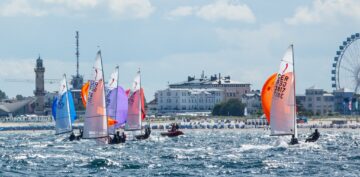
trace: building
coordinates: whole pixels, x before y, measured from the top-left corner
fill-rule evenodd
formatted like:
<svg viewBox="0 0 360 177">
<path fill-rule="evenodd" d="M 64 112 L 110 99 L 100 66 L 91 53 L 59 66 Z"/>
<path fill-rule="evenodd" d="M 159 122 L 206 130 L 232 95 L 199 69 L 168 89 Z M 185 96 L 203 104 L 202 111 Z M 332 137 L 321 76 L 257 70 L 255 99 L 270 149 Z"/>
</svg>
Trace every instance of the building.
<svg viewBox="0 0 360 177">
<path fill-rule="evenodd" d="M 358 114 L 359 113 L 358 106 L 358 102 L 359 98 L 354 94 L 354 92 L 347 89 L 338 89 L 340 90 L 336 90 L 333 92 L 334 96 L 334 101 L 335 111 L 339 113 L 339 114 L 348 115 L 356 113 Z"/>
<path fill-rule="evenodd" d="M 34 111 L 35 104 L 34 104 L 36 99 L 32 97 L 28 97 L 30 98 L 26 98 L 23 100 L 6 100 L 2 102 L 0 102 L 0 117 L 11 117 L 24 114 L 33 113 Z"/>
<path fill-rule="evenodd" d="M 326 92 L 322 89 L 321 89 L 313 87 L 310 88 L 305 90 L 305 100 L 303 105 L 306 111 L 310 111 L 315 115 L 330 115 L 334 114 L 335 110 L 334 101 L 334 95 Z"/>
<path fill-rule="evenodd" d="M 254 91 L 252 91 L 249 93 L 244 94 L 242 97 L 241 102 L 245 104 L 247 109 L 247 113 L 251 115 L 255 114 L 261 110 L 262 108 L 261 98 L 260 91 L 258 90 Z"/>
<path fill-rule="evenodd" d="M 250 92 L 250 84 L 246 83 L 242 83 L 235 81 L 231 80 L 230 76 L 221 77 L 221 76 L 220 72 L 218 76 L 216 74 L 212 76 L 209 78 L 204 75 L 204 71 L 203 70 L 201 77 L 197 80 L 194 75 L 193 77 L 189 76 L 188 77 L 187 81 L 179 82 L 180 83 L 169 84 L 169 88 L 174 89 L 218 89 L 223 91 L 225 101 L 234 98 L 241 100 L 242 96 L 243 95 Z"/>
<path fill-rule="evenodd" d="M 43 60 L 39 57 L 36 61 L 36 66 L 34 70 L 36 75 L 35 80 L 36 85 L 35 88 L 34 93 L 36 98 L 35 105 L 35 114 L 41 115 L 44 114 L 45 100 L 44 100 L 45 95 L 44 80 L 44 75 L 45 69 L 43 66 Z"/>
<path fill-rule="evenodd" d="M 168 88 L 168 89 L 157 91 L 156 95 L 157 105 L 157 110 L 158 114 L 175 113 L 198 112 L 211 112 L 214 106 L 224 100 L 224 91 L 220 89 L 208 88 L 197 89 L 175 88 Z"/>
</svg>

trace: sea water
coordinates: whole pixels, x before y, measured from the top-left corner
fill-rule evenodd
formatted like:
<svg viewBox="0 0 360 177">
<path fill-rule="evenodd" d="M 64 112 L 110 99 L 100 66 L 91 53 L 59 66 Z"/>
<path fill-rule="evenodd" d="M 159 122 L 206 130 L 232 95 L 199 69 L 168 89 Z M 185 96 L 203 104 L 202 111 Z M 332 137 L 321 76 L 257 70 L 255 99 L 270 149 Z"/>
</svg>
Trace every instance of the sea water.
<svg viewBox="0 0 360 177">
<path fill-rule="evenodd" d="M 273 137 L 269 136 L 270 132 L 265 130 L 185 130 L 185 135 L 173 138 L 161 137 L 160 132 L 154 131 L 149 140 L 137 141 L 128 141 L 124 144 L 110 145 L 102 145 L 93 140 L 69 141 L 65 140 L 65 136 L 55 136 L 53 131 L 44 131 L 34 132 L 30 131 L 14 132 L 0 132 L 0 176 L 360 176 L 360 130 L 330 129 L 324 130 L 320 129 L 321 137 L 316 143 L 303 143 L 306 136 L 310 134 L 310 130 L 300 130 L 300 144 L 292 146 L 287 144 L 290 138 Z"/>
</svg>

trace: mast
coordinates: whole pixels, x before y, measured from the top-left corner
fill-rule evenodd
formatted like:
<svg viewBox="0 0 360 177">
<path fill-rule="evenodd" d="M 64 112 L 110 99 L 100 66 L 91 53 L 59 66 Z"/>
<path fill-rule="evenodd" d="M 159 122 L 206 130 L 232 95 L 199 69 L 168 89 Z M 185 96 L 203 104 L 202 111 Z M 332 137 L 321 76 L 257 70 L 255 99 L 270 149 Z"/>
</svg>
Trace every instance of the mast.
<svg viewBox="0 0 360 177">
<path fill-rule="evenodd" d="M 66 78 L 66 74 L 63 75 L 65 80 L 65 85 L 66 93 L 65 91 L 66 97 L 66 101 L 68 113 L 68 116 L 70 128 L 72 130 L 71 116 L 70 111 L 69 99 L 68 94 L 68 87 Z"/>
<path fill-rule="evenodd" d="M 105 116 L 104 114 L 106 121 L 106 130 L 107 136 L 109 136 L 108 127 L 107 109 L 106 108 L 105 92 L 105 83 L 104 78 L 103 63 L 101 54 L 101 50 L 99 50 L 98 53 L 100 57 L 102 72 L 102 79 L 103 85 L 102 83 L 103 87 L 102 89 L 103 91 L 103 102 L 104 110 Z"/>
<path fill-rule="evenodd" d="M 116 90 L 115 88 L 116 93 L 116 97 L 115 112 L 115 120 L 117 120 L 117 112 L 118 98 L 118 93 L 119 79 L 119 66 L 117 65 L 116 67 L 117 77 Z M 114 125 L 114 135 L 116 131 L 116 125 Z"/>
<path fill-rule="evenodd" d="M 76 31 L 76 51 L 77 63 L 76 76 L 79 77 L 79 53 L 80 55 L 79 50 L 79 33 L 80 32 Z"/>
<path fill-rule="evenodd" d="M 296 104 L 296 84 L 295 80 L 296 82 L 295 75 L 295 64 L 294 51 L 293 44 L 291 44 L 292 55 L 293 63 L 293 78 L 294 82 L 293 80 L 294 97 L 294 137 L 297 138 L 298 138 L 297 130 L 296 109 L 297 111 Z"/>
<path fill-rule="evenodd" d="M 139 100 L 139 106 L 138 104 L 139 108 L 139 112 L 140 128 L 142 134 L 142 102 L 141 87 L 141 76 L 140 67 L 138 71 L 139 77 L 139 87 L 140 85 L 139 93 L 139 97 L 140 95 Z"/>
</svg>

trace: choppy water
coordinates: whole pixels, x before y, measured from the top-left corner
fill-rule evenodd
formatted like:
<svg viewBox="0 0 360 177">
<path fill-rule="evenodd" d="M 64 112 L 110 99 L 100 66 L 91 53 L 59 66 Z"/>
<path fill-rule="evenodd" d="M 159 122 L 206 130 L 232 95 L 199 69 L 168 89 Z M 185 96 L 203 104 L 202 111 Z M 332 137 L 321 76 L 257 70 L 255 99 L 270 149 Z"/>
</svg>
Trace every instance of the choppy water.
<svg viewBox="0 0 360 177">
<path fill-rule="evenodd" d="M 115 145 L 98 145 L 92 140 L 84 140 L 77 142 L 62 141 L 60 137 L 54 136 L 51 131 L 43 132 L 0 132 L 0 176 L 115 176 L 360 176 L 360 130 L 332 130 L 320 130 L 321 138 L 317 143 L 304 143 L 294 146 L 287 146 L 288 139 L 283 139 L 276 137 L 270 137 L 268 132 L 261 130 L 193 130 L 185 131 L 186 135 L 174 138 L 166 138 L 158 136 L 160 132 L 153 132 L 151 139 L 143 141 L 130 141 L 125 144 Z M 300 139 L 305 139 L 305 135 L 310 133 L 306 130 Z"/>
</svg>

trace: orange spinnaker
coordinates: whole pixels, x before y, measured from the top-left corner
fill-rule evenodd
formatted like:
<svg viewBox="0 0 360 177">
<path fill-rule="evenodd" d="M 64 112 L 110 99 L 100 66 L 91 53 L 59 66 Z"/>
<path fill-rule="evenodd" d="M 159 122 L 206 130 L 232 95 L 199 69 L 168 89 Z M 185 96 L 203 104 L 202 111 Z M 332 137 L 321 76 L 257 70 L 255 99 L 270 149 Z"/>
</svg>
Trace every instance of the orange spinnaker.
<svg viewBox="0 0 360 177">
<path fill-rule="evenodd" d="M 261 95 L 261 99 L 263 111 L 265 115 L 268 122 L 270 123 L 270 114 L 272 99 L 277 73 L 275 73 L 269 77 L 265 83 L 262 88 Z"/>
<path fill-rule="evenodd" d="M 87 82 L 83 85 L 83 86 L 81 90 L 81 94 L 82 102 L 85 108 L 86 108 L 87 101 L 89 88 L 89 83 L 90 85 L 89 81 Z M 117 121 L 109 117 L 108 118 L 108 126 L 111 126 L 116 124 L 117 122 Z"/>
<path fill-rule="evenodd" d="M 87 82 L 82 86 L 81 90 L 81 94 L 82 102 L 85 108 L 86 108 L 86 105 L 88 96 L 89 84 L 90 84 L 89 81 Z"/>
<path fill-rule="evenodd" d="M 117 121 L 109 117 L 108 118 L 108 126 L 111 126 L 116 124 L 117 122 Z"/>
</svg>

